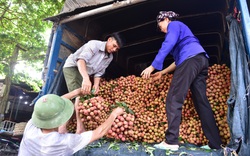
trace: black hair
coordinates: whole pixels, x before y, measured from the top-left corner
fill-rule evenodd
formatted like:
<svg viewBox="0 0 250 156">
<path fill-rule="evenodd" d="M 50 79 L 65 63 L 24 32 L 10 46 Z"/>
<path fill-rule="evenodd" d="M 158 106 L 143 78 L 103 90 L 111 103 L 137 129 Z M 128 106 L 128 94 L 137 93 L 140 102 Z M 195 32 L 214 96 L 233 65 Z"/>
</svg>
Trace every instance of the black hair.
<svg viewBox="0 0 250 156">
<path fill-rule="evenodd" d="M 162 21 L 166 18 L 167 18 L 171 21 L 175 21 L 176 19 L 176 18 L 180 15 L 172 11 L 160 11 L 156 18 L 157 23 L 161 22 Z"/>
<path fill-rule="evenodd" d="M 117 43 L 121 49 L 125 44 L 125 40 L 123 36 L 121 34 L 117 33 L 113 33 L 108 35 L 105 37 L 106 41 L 109 37 L 113 37 L 117 42 Z"/>
<path fill-rule="evenodd" d="M 170 21 L 174 21 L 177 20 L 177 17 L 167 17 Z"/>
</svg>

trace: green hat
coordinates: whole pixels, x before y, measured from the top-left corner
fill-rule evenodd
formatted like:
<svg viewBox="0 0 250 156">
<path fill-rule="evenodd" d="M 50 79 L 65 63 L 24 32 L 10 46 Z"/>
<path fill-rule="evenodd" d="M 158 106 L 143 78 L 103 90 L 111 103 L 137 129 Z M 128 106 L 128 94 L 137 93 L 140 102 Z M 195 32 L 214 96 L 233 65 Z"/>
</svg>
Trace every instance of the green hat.
<svg viewBox="0 0 250 156">
<path fill-rule="evenodd" d="M 74 106 L 72 102 L 68 99 L 64 98 L 54 94 L 48 94 L 39 98 L 35 104 L 34 109 L 32 116 L 32 121 L 35 126 L 39 128 L 50 129 L 58 127 L 67 122 L 71 117 L 74 111 Z"/>
</svg>

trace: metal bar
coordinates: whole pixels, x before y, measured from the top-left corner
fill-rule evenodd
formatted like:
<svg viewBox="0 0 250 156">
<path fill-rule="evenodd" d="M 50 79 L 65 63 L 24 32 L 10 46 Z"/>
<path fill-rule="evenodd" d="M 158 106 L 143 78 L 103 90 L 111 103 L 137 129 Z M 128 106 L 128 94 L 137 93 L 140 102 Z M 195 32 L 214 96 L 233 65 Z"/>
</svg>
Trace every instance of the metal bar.
<svg viewBox="0 0 250 156">
<path fill-rule="evenodd" d="M 63 41 L 61 41 L 61 44 L 73 52 L 74 52 L 78 49 L 76 49 L 70 45 Z"/>
<path fill-rule="evenodd" d="M 46 82 L 42 89 L 42 95 L 43 95 L 47 94 L 49 87 L 52 83 L 54 78 L 54 71 L 56 68 L 58 58 L 60 49 L 61 42 L 62 40 L 62 36 L 63 30 L 61 25 L 60 24 L 57 28 L 53 38 L 52 45 L 48 62 L 47 66 L 48 66 L 47 70 L 48 69 L 46 77 Z"/>
<path fill-rule="evenodd" d="M 64 25 L 63 24 L 63 28 L 67 30 L 76 37 L 80 40 L 86 42 L 87 40 L 87 39 L 80 35 L 79 36 L 79 32 L 78 34 L 75 30 L 68 26 Z"/>
<path fill-rule="evenodd" d="M 24 97 L 20 96 L 18 97 L 19 101 L 18 99 L 18 104 L 16 109 L 15 118 L 14 118 L 16 122 L 17 115 L 19 110 L 19 108 L 21 101 L 23 98 Z"/>
<path fill-rule="evenodd" d="M 239 4 L 241 12 L 242 17 L 241 20 L 243 27 L 243 37 L 244 35 L 246 49 L 248 53 L 249 58 L 250 56 L 250 28 L 249 30 L 250 26 L 250 17 L 248 8 L 248 4 L 247 4 L 246 0 L 238 0 L 239 2 Z"/>
<path fill-rule="evenodd" d="M 132 59 L 138 57 L 142 57 L 149 54 L 157 53 L 159 51 L 152 51 L 145 53 L 136 55 L 129 57 L 128 58 L 126 62 L 126 69 L 128 72 L 128 67 L 130 59 Z"/>
<path fill-rule="evenodd" d="M 85 12 L 79 13 L 81 14 L 74 15 L 68 18 L 61 20 L 60 23 L 61 24 L 76 20 L 87 17 L 93 15 L 100 13 L 101 13 L 117 9 L 123 7 L 136 4 L 137 3 L 143 2 L 147 0 L 126 0 L 124 1 L 118 2 L 105 6 L 91 10 Z"/>
<path fill-rule="evenodd" d="M 220 14 L 222 18 L 223 19 L 224 19 L 223 14 L 221 12 L 215 11 L 217 12 L 202 13 L 190 15 L 183 16 L 179 17 L 179 19 L 190 18 L 192 17 L 203 16 L 215 14 Z M 149 24 L 151 24 L 155 23 L 155 20 L 153 20 L 139 25 L 133 26 L 116 32 L 120 33 L 123 32 L 137 28 L 139 28 L 145 26 Z M 124 46 L 125 47 L 123 48 L 132 46 L 136 45 L 147 42 L 148 42 L 150 41 L 146 41 L 146 38 L 145 40 L 137 42 L 136 43 L 134 42 L 131 44 L 127 44 Z M 225 20 L 222 20 L 223 30 L 224 33 L 226 30 Z M 164 38 L 164 36 L 159 38 L 157 39 L 163 38 Z M 153 40 L 154 40 L 158 38 L 153 38 Z"/>
<path fill-rule="evenodd" d="M 192 18 L 190 17 L 204 16 L 214 14 L 220 14 L 222 18 L 223 19 L 224 19 L 224 15 L 220 12 L 217 11 L 213 12 L 203 13 L 188 15 L 182 16 L 177 19 Z M 122 32 L 133 29 L 142 27 L 143 26 L 154 23 L 156 23 L 156 22 L 155 20 L 151 20 L 151 21 L 138 25 L 134 26 L 118 31 L 116 32 Z M 223 31 L 225 32 L 226 29 L 225 20 L 223 20 Z"/>
<path fill-rule="evenodd" d="M 63 59 L 59 58 L 58 57 L 57 62 L 62 63 L 63 61 Z"/>
</svg>

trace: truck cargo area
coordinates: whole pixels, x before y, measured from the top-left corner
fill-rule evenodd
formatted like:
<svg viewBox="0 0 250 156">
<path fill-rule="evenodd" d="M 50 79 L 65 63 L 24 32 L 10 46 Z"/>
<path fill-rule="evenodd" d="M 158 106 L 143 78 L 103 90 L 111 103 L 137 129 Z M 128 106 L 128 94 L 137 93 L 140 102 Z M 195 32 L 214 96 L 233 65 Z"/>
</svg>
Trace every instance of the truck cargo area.
<svg viewBox="0 0 250 156">
<path fill-rule="evenodd" d="M 208 54 L 210 58 L 209 62 L 211 67 L 224 64 L 228 67 L 228 72 L 219 71 L 225 74 L 229 73 L 230 76 L 221 75 L 219 79 L 227 78 L 231 79 L 222 83 L 228 85 L 228 91 L 223 96 L 226 100 L 222 103 L 215 103 L 219 107 L 223 104 L 227 109 L 227 122 L 230 128 L 230 143 L 232 143 L 232 148 L 241 148 L 239 154 L 249 153 L 249 137 L 250 131 L 244 127 L 249 127 L 250 120 L 249 115 L 249 84 L 250 80 L 249 75 L 249 37 L 249 29 L 245 29 L 250 25 L 249 10 L 250 2 L 245 0 L 190 0 L 186 1 L 182 0 L 122 0 L 118 1 L 108 0 L 96 1 L 98 0 L 66 0 L 63 8 L 59 14 L 45 19 L 54 23 L 44 65 L 44 85 L 39 95 L 34 102 L 41 96 L 49 93 L 60 95 L 67 93 L 67 89 L 62 71 L 63 64 L 67 57 L 73 53 L 85 43 L 91 40 L 106 40 L 106 36 L 112 33 L 119 33 L 126 39 L 126 45 L 114 54 L 114 59 L 106 70 L 104 78 L 114 81 L 125 76 L 130 77 L 139 76 L 142 71 L 151 64 L 158 52 L 164 39 L 165 35 L 157 29 L 156 17 L 159 11 L 174 11 L 181 16 L 177 19 L 187 25 L 198 39 Z M 190 153 L 194 155 L 223 155 L 224 150 L 214 151 L 205 151 L 202 148 L 197 151 L 190 150 L 189 145 L 185 145 L 182 149 L 178 151 L 178 155 Z M 118 151 L 104 150 L 110 148 L 105 142 L 104 147 L 98 151 L 96 148 L 83 150 L 81 155 L 89 155 L 98 153 L 106 155 L 116 155 Z M 121 143 L 120 155 L 129 155 L 126 143 Z M 174 60 L 170 54 L 164 61 L 164 68 L 171 64 Z M 147 155 L 150 153 L 140 150 L 134 150 L 134 155 Z M 108 97 L 115 93 L 114 88 L 107 88 Z M 161 155 L 167 155 L 166 151 L 156 150 L 154 154 Z M 240 3 L 241 14 L 235 12 L 234 7 L 237 8 Z M 234 28 L 228 19 L 228 15 L 234 20 Z M 236 138 L 241 140 L 235 143 Z M 213 80 L 210 85 L 216 82 Z M 242 9 L 242 6 L 247 7 Z M 219 97 L 214 98 L 219 100 Z"/>
<path fill-rule="evenodd" d="M 142 70 L 146 68 L 153 60 L 161 46 L 165 34 L 157 30 L 156 17 L 159 11 L 166 10 L 171 10 L 180 14 L 179 20 L 187 24 L 198 38 L 210 57 L 210 65 L 214 64 L 227 63 L 228 49 L 225 44 L 227 36 L 226 37 L 227 25 L 225 19 L 226 14 L 228 10 L 228 5 L 226 0 L 213 0 L 207 1 L 191 0 L 187 1 L 177 0 L 173 1 L 155 0 L 148 1 L 142 1 L 132 5 L 128 4 L 118 8 L 120 2 L 110 4 L 118 9 L 112 9 L 112 7 L 104 11 L 97 7 L 93 6 L 89 7 L 85 7 L 81 18 L 74 20 L 66 17 L 70 15 L 76 15 L 82 12 L 84 8 L 76 9 L 69 13 L 61 14 L 59 17 L 61 18 L 62 36 L 62 42 L 60 45 L 59 59 L 65 59 L 70 53 L 74 53 L 79 47 L 89 40 L 94 39 L 104 40 L 106 35 L 115 32 L 120 33 L 126 40 L 126 46 L 116 53 L 114 59 L 106 71 L 105 78 L 116 78 L 120 76 L 133 75 L 139 76 Z M 173 62 L 172 56 L 169 54 L 164 63 L 165 67 Z M 50 18 L 51 21 L 56 20 L 55 16 L 54 18 Z"/>
</svg>

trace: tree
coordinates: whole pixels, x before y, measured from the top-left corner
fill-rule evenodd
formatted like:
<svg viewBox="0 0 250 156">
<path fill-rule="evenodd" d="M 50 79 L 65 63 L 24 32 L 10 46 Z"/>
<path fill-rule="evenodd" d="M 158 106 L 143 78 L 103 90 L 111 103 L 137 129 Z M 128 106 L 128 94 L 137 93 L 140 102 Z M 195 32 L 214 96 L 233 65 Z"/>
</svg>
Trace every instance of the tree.
<svg viewBox="0 0 250 156">
<path fill-rule="evenodd" d="M 0 98 L 0 114 L 4 114 L 3 113 L 5 109 L 8 97 L 11 84 L 14 80 L 20 80 L 20 78 L 15 79 L 14 68 L 18 60 L 22 60 L 26 62 L 31 65 L 38 61 L 42 61 L 45 57 L 45 53 L 47 46 L 42 34 L 49 28 L 51 28 L 53 23 L 43 21 L 44 18 L 58 14 L 63 5 L 64 0 L 4 0 L 0 0 L 0 74 L 5 76 L 5 81 L 6 89 L 4 93 L 4 97 Z M 40 70 L 43 69 L 41 65 Z"/>
</svg>

